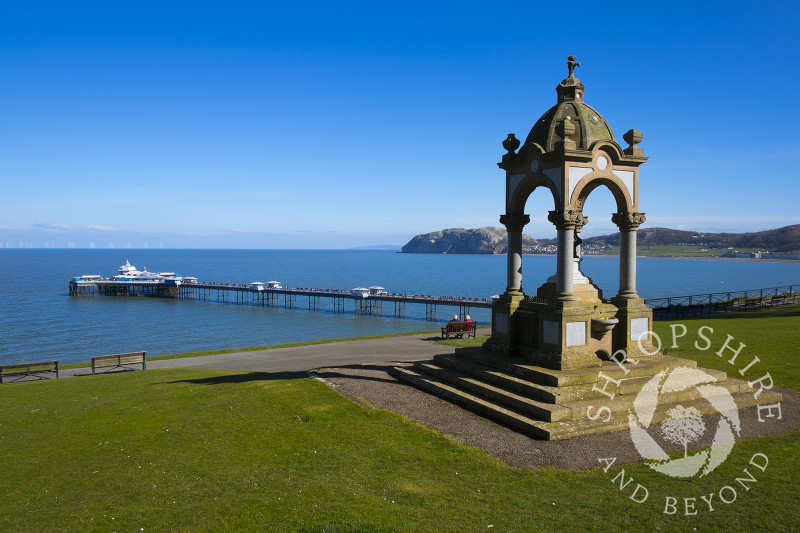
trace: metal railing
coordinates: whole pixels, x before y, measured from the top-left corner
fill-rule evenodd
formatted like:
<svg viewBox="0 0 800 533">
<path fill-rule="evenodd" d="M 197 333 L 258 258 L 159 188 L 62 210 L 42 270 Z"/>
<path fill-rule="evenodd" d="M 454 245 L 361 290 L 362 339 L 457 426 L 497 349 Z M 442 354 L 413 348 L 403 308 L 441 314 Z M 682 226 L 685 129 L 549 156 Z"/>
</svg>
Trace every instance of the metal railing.
<svg viewBox="0 0 800 533">
<path fill-rule="evenodd" d="M 662 320 L 681 318 L 688 316 L 700 316 L 727 312 L 749 310 L 800 303 L 800 284 L 748 290 L 711 293 L 645 299 L 645 304 L 653 309 L 653 319 Z"/>
</svg>

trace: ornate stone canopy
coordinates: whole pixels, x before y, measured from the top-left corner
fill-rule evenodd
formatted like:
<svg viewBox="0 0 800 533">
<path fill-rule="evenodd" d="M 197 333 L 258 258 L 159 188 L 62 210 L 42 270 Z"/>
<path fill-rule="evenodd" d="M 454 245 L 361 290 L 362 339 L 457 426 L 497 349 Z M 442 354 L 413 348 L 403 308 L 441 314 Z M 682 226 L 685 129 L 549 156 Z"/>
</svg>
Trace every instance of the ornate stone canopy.
<svg viewBox="0 0 800 533">
<path fill-rule="evenodd" d="M 635 291 L 636 230 L 644 221 L 644 214 L 639 212 L 638 195 L 639 166 L 647 160 L 638 144 L 644 136 L 632 128 L 623 137 L 629 146 L 623 149 L 617 142 L 611 127 L 598 111 L 584 102 L 585 86 L 574 74 L 576 56 L 569 56 L 567 64 L 569 75 L 556 86 L 557 101 L 533 126 L 523 145 L 512 133 L 502 142 L 506 152 L 498 166 L 506 172 L 506 205 L 501 220 L 508 230 L 508 286 L 495 311 L 492 344 L 512 353 L 526 351 L 537 363 L 562 368 L 590 365 L 598 361 L 598 353 L 623 349 L 633 352 L 637 351 L 631 336 L 650 329 L 650 313 Z M 616 297 L 609 301 L 603 300 L 601 291 L 580 271 L 580 231 L 589 222 L 582 212 L 587 197 L 598 187 L 606 187 L 614 197 L 617 209 L 610 216 L 621 232 L 620 287 Z M 522 230 L 531 218 L 524 212 L 527 199 L 539 186 L 549 190 L 553 198 L 553 210 L 545 215 L 556 227 L 558 238 L 557 273 L 538 289 L 535 297 L 526 296 L 522 288 Z M 590 318 L 599 318 L 601 314 L 615 316 L 621 319 L 614 333 L 615 342 L 609 334 L 602 349 L 591 342 Z M 521 316 L 536 316 L 535 320 L 521 321 Z M 527 311 L 514 320 L 518 308 Z M 524 327 L 538 331 L 521 332 Z"/>
</svg>

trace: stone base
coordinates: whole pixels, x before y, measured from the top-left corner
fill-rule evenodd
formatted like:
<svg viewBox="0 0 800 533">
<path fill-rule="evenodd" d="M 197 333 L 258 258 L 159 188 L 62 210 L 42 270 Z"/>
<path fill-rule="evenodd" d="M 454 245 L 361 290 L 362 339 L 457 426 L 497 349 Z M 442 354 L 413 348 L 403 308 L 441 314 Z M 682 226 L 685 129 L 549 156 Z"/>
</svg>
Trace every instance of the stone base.
<svg viewBox="0 0 800 533">
<path fill-rule="evenodd" d="M 669 374 L 671 379 L 685 378 L 689 381 L 701 370 L 719 394 L 730 394 L 738 409 L 780 402 L 781 394 L 770 390 L 762 391 L 757 400 L 746 381 L 728 378 L 725 372 L 697 369 L 695 361 L 664 356 L 658 360 L 619 364 L 612 361 L 605 361 L 593 368 L 555 370 L 520 362 L 519 358 L 493 354 L 479 348 L 460 348 L 455 354 L 436 356 L 432 361 L 415 363 L 413 369 L 394 368 L 395 376 L 418 387 L 511 428 L 544 440 L 556 440 L 585 435 L 628 429 L 631 422 L 629 415 L 632 409 L 641 407 L 643 400 L 636 395 L 659 373 Z M 656 423 L 669 417 L 669 408 L 680 405 L 686 408 L 694 407 L 701 414 L 715 414 L 715 408 L 695 387 L 660 395 L 651 423 Z"/>
<path fill-rule="evenodd" d="M 566 295 L 559 294 L 555 283 L 548 282 L 539 287 L 534 298 L 527 297 L 522 292 L 506 291 L 492 307 L 492 336 L 485 344 L 485 348 L 493 353 L 510 356 L 519 356 L 529 363 L 551 369 L 562 370 L 595 367 L 612 358 L 622 361 L 628 359 L 657 362 L 663 355 L 652 343 L 652 311 L 635 293 L 629 297 L 617 296 L 608 303 L 603 301 L 601 290 L 584 276 L 585 283 L 575 283 L 573 292 Z"/>
<path fill-rule="evenodd" d="M 492 334 L 489 340 L 485 344 L 486 349 L 496 353 L 501 353 L 508 356 L 514 352 L 512 347 L 514 335 L 513 326 L 513 316 L 526 295 L 520 291 L 508 290 L 492 305 Z"/>
<path fill-rule="evenodd" d="M 625 350 L 628 357 L 637 360 L 657 360 L 663 356 L 652 343 L 652 330 L 653 324 L 652 309 L 645 304 L 642 298 L 625 298 L 615 297 L 611 301 L 618 309 L 616 316 L 619 320 L 619 324 L 614 333 L 613 343 L 615 350 Z"/>
</svg>

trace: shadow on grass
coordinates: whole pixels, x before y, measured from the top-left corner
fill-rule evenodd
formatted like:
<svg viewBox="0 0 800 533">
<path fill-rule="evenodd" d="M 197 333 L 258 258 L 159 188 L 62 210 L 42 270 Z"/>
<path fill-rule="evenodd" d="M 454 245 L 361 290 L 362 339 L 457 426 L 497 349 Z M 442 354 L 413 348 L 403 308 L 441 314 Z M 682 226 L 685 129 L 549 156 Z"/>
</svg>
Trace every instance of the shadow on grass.
<svg viewBox="0 0 800 533">
<path fill-rule="evenodd" d="M 361 365 L 357 364 L 335 367 L 328 367 L 312 372 L 314 376 L 325 379 L 341 378 L 368 381 L 372 381 L 382 383 L 398 383 L 398 380 L 392 377 L 391 373 L 391 369 L 402 363 L 398 362 L 397 363 L 375 364 L 369 364 Z M 373 375 L 372 372 L 376 372 L 380 375 Z"/>
<path fill-rule="evenodd" d="M 259 381 L 269 381 L 307 378 L 311 376 L 325 379 L 342 378 L 373 381 L 387 383 L 397 383 L 396 379 L 392 378 L 390 373 L 392 368 L 404 363 L 399 361 L 385 364 L 355 364 L 333 367 L 326 367 L 310 371 L 284 372 L 252 372 L 237 374 L 229 374 L 217 376 L 172 381 L 167 383 L 187 383 L 203 385 L 238 384 Z M 388 376 L 388 378 L 378 377 L 373 372 Z"/>
<path fill-rule="evenodd" d="M 277 373 L 259 372 L 252 372 L 240 374 L 229 374 L 204 378 L 189 379 L 173 381 L 168 383 L 187 383 L 205 385 L 238 384 L 256 381 L 268 381 L 306 378 L 309 374 L 303 370 L 299 372 L 281 372 Z"/>
</svg>

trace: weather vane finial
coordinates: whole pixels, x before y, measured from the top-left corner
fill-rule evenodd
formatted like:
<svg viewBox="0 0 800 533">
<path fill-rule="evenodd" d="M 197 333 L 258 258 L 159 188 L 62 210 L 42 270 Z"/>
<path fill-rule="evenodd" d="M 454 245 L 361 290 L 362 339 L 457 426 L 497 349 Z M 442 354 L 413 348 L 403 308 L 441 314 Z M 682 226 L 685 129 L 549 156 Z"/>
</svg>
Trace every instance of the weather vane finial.
<svg viewBox="0 0 800 533">
<path fill-rule="evenodd" d="M 572 55 L 573 56 L 568 56 L 568 63 L 569 77 L 574 77 L 574 68 L 580 66 L 580 63 L 576 62 L 575 63 L 576 56 Z"/>
</svg>

